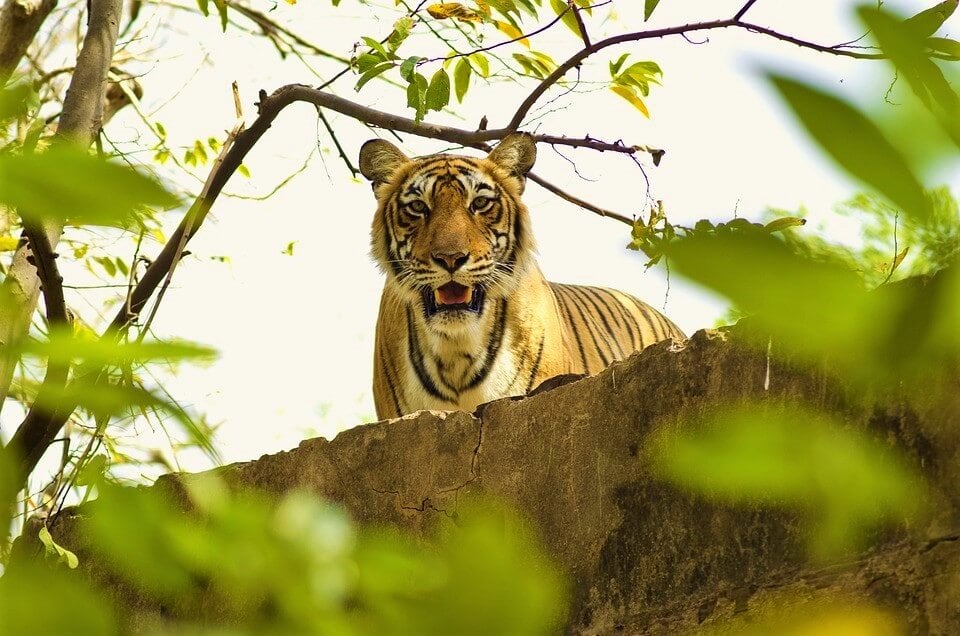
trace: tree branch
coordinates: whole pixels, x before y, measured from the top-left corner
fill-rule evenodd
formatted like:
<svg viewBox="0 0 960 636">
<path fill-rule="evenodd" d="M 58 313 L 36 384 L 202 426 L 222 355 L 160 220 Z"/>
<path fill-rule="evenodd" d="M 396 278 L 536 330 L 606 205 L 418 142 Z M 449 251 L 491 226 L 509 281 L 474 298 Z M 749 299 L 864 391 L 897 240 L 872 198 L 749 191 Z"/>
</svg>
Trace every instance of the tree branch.
<svg viewBox="0 0 960 636">
<path fill-rule="evenodd" d="M 733 19 L 736 20 L 740 20 L 750 9 L 756 2 L 758 0 L 749 0 L 738 10 Z"/>
<path fill-rule="evenodd" d="M 6 0 L 0 12 L 0 87 L 6 83 L 33 41 L 42 24 L 57 4 L 57 0 L 35 0 L 31 2 L 20 0 Z"/>
<path fill-rule="evenodd" d="M 122 0 L 91 0 L 87 30 L 67 92 L 56 135 L 60 141 L 70 140 L 87 147 L 98 133 L 103 111 L 105 84 L 118 32 Z M 53 249 L 59 240 L 62 228 L 59 224 L 33 227 L 25 223 L 25 235 L 29 238 L 18 247 L 3 285 L 14 301 L 0 306 L 0 343 L 8 351 L 27 334 L 39 295 L 40 283 L 36 266 L 48 268 L 41 275 L 56 271 L 55 263 L 51 271 L 48 261 L 53 262 Z M 15 464 L 30 473 L 49 443 L 40 443 L 49 437 L 48 431 L 53 427 L 55 432 L 63 425 L 58 415 L 43 412 L 36 402 L 24 421 L 32 424 L 24 430 L 18 429 L 14 437 L 19 442 L 14 447 L 19 455 Z M 7 355 L 0 359 L 0 406 L 6 398 L 16 362 L 16 356 Z M 55 311 L 61 301 L 47 295 L 60 288 L 59 273 L 56 279 L 44 280 L 44 292 L 48 312 Z M 50 365 L 43 386 L 49 388 L 57 381 L 62 389 L 67 377 Z M 4 497 L 0 505 L 7 505 L 9 497 Z M 35 253 L 37 249 L 47 251 L 47 255 Z M 32 258 L 27 249 L 34 251 Z"/>
<path fill-rule="evenodd" d="M 517 129 L 538 99 L 570 70 L 578 65 L 586 59 L 604 49 L 621 44 L 676 35 L 685 35 L 693 32 L 733 27 L 740 28 L 821 52 L 861 59 L 884 59 L 883 55 L 848 50 L 842 47 L 821 45 L 786 35 L 765 27 L 741 21 L 737 17 L 665 28 L 621 34 L 602 40 L 580 50 L 561 64 L 549 75 L 540 82 L 520 105 L 506 128 Z M 746 9 L 753 3 L 747 2 Z"/>
<path fill-rule="evenodd" d="M 580 7 L 575 2 L 575 0 L 567 0 L 567 8 L 563 13 L 567 11 L 573 11 L 577 25 L 580 31 L 581 37 L 586 47 L 590 47 L 591 43 L 584 21 L 580 12 Z"/>
</svg>

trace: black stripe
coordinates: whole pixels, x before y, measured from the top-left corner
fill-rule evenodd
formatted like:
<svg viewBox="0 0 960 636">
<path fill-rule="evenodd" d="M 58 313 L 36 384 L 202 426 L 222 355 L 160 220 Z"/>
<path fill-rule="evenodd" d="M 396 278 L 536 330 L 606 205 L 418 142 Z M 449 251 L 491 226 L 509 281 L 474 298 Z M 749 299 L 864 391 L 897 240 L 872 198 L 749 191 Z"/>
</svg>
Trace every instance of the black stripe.
<svg viewBox="0 0 960 636">
<path fill-rule="evenodd" d="M 541 339 L 536 360 L 535 361 L 531 371 L 528 383 L 524 392 L 525 394 L 529 393 L 533 386 L 543 354 L 545 341 L 545 334 Z"/>
<path fill-rule="evenodd" d="M 611 337 L 604 339 L 610 349 L 611 356 L 616 357 L 610 342 L 614 344 L 620 353 L 618 359 L 626 357 L 624 351 L 616 337 L 616 333 L 611 328 L 606 318 L 606 314 L 596 302 L 595 288 L 576 286 L 572 288 L 577 295 L 583 297 L 585 305 L 588 302 L 592 305 L 595 311 L 595 315 L 600 318 L 607 333 Z M 597 325 L 595 319 L 593 324 Z"/>
<path fill-rule="evenodd" d="M 399 254 L 395 253 L 391 250 L 391 245 L 394 241 L 394 237 L 390 220 L 388 217 L 388 210 L 384 209 L 383 213 L 384 233 L 384 252 L 387 256 L 389 261 L 388 265 L 393 272 L 395 276 L 399 276 L 402 270 L 399 260 Z"/>
<path fill-rule="evenodd" d="M 430 377 L 424 365 L 423 357 L 416 334 L 416 328 L 411 307 L 409 304 L 407 307 L 408 336 L 408 356 L 413 366 L 419 380 L 424 389 L 432 396 L 445 401 L 455 402 L 456 400 L 441 394 L 433 381 Z"/>
<path fill-rule="evenodd" d="M 399 399 L 395 387 L 388 361 L 386 359 L 383 354 L 383 350 L 381 347 L 380 352 L 380 362 L 395 408 L 396 416 L 401 416 L 404 412 L 400 405 Z"/>
<path fill-rule="evenodd" d="M 655 324 L 654 323 L 649 312 L 649 308 L 639 300 L 631 296 L 627 295 L 627 296 L 634 304 L 646 322 L 655 339 L 657 342 L 663 339 L 659 334 Z"/>
<path fill-rule="evenodd" d="M 576 340 L 582 360 L 584 372 L 589 373 L 589 366 L 586 359 L 585 351 L 572 315 L 565 299 L 562 293 L 563 291 L 559 284 L 551 284 L 555 298 L 558 300 L 565 315 L 565 321 Z"/>
<path fill-rule="evenodd" d="M 631 342 L 632 351 L 637 351 L 643 344 L 637 342 L 637 328 L 635 320 L 629 314 L 626 309 L 611 290 L 605 289 L 598 289 L 610 298 L 610 303 L 605 303 L 612 315 L 616 316 L 623 327 L 624 331 L 629 334 Z"/>
<path fill-rule="evenodd" d="M 570 301 L 577 309 L 581 316 L 587 332 L 590 336 L 593 342 L 596 353 L 600 356 L 604 368 L 609 365 L 611 361 L 604 353 L 597 338 L 595 331 L 591 329 L 592 321 L 588 321 L 586 315 L 590 311 L 580 301 L 578 296 L 574 295 L 575 286 L 569 285 L 563 286 L 570 291 L 571 296 Z"/>
<path fill-rule="evenodd" d="M 479 384 L 488 374 L 491 368 L 502 343 L 503 335 L 505 330 L 507 314 L 507 299 L 502 299 L 498 304 L 498 313 L 495 319 L 495 324 L 486 350 L 486 354 L 483 365 L 463 390 L 468 390 L 473 388 Z"/>
</svg>

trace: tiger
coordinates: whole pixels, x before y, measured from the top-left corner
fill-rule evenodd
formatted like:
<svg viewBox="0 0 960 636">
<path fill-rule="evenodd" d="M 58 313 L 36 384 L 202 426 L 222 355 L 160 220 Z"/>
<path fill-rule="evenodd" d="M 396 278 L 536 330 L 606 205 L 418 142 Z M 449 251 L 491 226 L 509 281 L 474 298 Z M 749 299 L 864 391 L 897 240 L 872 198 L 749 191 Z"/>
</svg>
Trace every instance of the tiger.
<svg viewBox="0 0 960 636">
<path fill-rule="evenodd" d="M 537 263 L 529 213 L 520 197 L 536 157 L 536 143 L 525 133 L 510 133 L 484 158 L 442 154 L 410 159 L 386 139 L 372 139 L 361 146 L 358 170 L 371 182 L 377 203 L 371 231 L 371 255 L 386 276 L 375 330 L 373 395 L 378 419 L 385 420 L 422 410 L 474 410 L 481 404 L 503 397 L 525 395 L 549 378 L 569 374 L 591 375 L 634 352 L 666 338 L 683 339 L 685 334 L 663 314 L 629 294 L 611 289 L 546 282 Z"/>
</svg>

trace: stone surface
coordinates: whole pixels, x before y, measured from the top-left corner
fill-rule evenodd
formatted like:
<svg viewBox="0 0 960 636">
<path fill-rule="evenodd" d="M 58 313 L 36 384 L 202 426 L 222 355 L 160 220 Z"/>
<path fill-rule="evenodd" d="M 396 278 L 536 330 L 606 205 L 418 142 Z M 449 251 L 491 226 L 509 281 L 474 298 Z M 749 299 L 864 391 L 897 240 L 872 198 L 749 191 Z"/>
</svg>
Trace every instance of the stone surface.
<svg viewBox="0 0 960 636">
<path fill-rule="evenodd" d="M 282 492 L 301 487 L 342 504 L 360 523 L 390 523 L 424 535 L 434 523 L 452 523 L 461 497 L 477 494 L 492 495 L 512 504 L 536 525 L 549 553 L 569 574 L 573 593 L 567 629 L 573 634 L 677 633 L 784 602 L 799 606 L 825 598 L 863 599 L 895 610 L 910 633 L 960 634 L 960 603 L 953 596 L 960 588 L 958 401 L 905 404 L 893 396 L 853 396 L 834 382 L 826 370 L 788 359 L 772 363 L 765 347 L 749 346 L 734 332 L 698 332 L 685 344 L 662 342 L 592 377 L 572 382 L 524 399 L 505 399 L 482 406 L 476 414 L 426 412 L 345 431 L 332 440 L 308 439 L 296 449 L 219 470 L 232 484 Z M 843 564 L 817 569 L 806 560 L 803 520 L 788 512 L 724 507 L 652 479 L 642 457 L 651 434 L 696 418 L 716 405 L 761 399 L 774 409 L 799 400 L 839 415 L 848 423 L 903 451 L 927 476 L 936 500 L 931 516 L 913 529 L 883 534 L 870 552 Z M 69 547 L 80 539 L 71 536 L 72 518 L 68 513 L 53 523 L 54 534 Z M 138 599 L 124 598 L 135 613 L 157 611 Z M 176 477 L 162 478 L 157 487 L 176 487 Z"/>
</svg>

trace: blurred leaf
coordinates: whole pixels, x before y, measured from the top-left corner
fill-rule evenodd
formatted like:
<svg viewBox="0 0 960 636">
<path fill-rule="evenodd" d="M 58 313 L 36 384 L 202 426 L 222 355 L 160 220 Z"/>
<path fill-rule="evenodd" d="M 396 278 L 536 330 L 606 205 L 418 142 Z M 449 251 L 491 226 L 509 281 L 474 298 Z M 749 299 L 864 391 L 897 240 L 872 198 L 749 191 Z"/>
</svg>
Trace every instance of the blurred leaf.
<svg viewBox="0 0 960 636">
<path fill-rule="evenodd" d="M 51 219 L 66 223 L 131 227 L 137 224 L 137 208 L 142 205 L 173 207 L 178 200 L 155 181 L 129 168 L 97 158 L 78 148 L 59 143 L 42 153 L 18 155 L 0 154 L 0 202 L 16 208 L 21 217 L 39 222 Z"/>
<path fill-rule="evenodd" d="M 216 351 L 210 348 L 184 341 L 135 341 L 119 343 L 103 338 L 91 339 L 75 337 L 69 330 L 51 330 L 46 341 L 34 340 L 28 341 L 21 346 L 20 353 L 44 358 L 57 363 L 71 363 L 79 360 L 96 365 L 126 365 L 136 362 L 144 362 L 154 360 L 176 361 L 183 360 L 195 360 L 210 361 L 216 357 Z"/>
<path fill-rule="evenodd" d="M 768 232 L 778 232 L 795 227 L 803 226 L 806 222 L 806 219 L 792 216 L 787 216 L 785 217 L 781 217 L 767 223 L 764 227 Z"/>
<path fill-rule="evenodd" d="M 888 141 L 874 123 L 853 107 L 836 97 L 789 78 L 771 73 L 768 78 L 816 142 L 846 171 L 885 195 L 902 208 L 905 213 L 924 219 L 929 215 L 929 205 L 922 186 L 901 152 Z"/>
<path fill-rule="evenodd" d="M 767 232 L 693 236 L 676 241 L 670 248 L 671 265 L 681 274 L 722 294 L 743 310 L 756 313 L 757 323 L 776 339 L 790 344 L 808 356 L 836 358 L 838 362 L 853 367 L 866 364 L 866 359 L 887 334 L 886 327 L 876 316 L 892 315 L 892 298 L 868 294 L 855 273 L 834 263 L 818 262 L 796 254 Z"/>
<path fill-rule="evenodd" d="M 775 409 L 762 405 L 726 409 L 715 412 L 698 425 L 688 424 L 679 431 L 666 429 L 651 445 L 650 456 L 658 476 L 686 489 L 724 502 L 799 508 L 814 522 L 811 548 L 820 557 L 834 557 L 857 547 L 863 532 L 882 522 L 905 523 L 921 509 L 924 491 L 920 477 L 888 448 L 880 445 L 862 433 L 851 429 L 841 420 L 797 406 Z"/>
<path fill-rule="evenodd" d="M 931 37 L 926 40 L 927 45 L 932 49 L 948 55 L 953 59 L 960 60 L 960 41 L 945 38 Z"/>
<path fill-rule="evenodd" d="M 91 636 L 110 635 L 118 633 L 116 623 L 111 610 L 102 594 L 95 592 L 87 581 L 78 575 L 34 563 L 24 563 L 7 571 L 0 579 L 0 625 L 6 634 L 82 634 Z M 38 609 L 38 599 L 50 600 Z"/>
<path fill-rule="evenodd" d="M 923 36 L 930 36 L 940 28 L 946 19 L 950 17 L 956 9 L 958 4 L 958 0 L 945 0 L 932 7 L 922 11 L 904 21 L 904 25 L 917 34 Z"/>
<path fill-rule="evenodd" d="M 76 484 L 83 486 L 94 486 L 99 485 L 102 481 L 107 468 L 107 456 L 98 454 L 83 463 L 76 478 Z"/>
<path fill-rule="evenodd" d="M 24 117 L 33 109 L 39 107 L 38 95 L 30 82 L 22 82 L 3 88 L 0 92 L 0 123 L 9 121 Z"/>
</svg>

